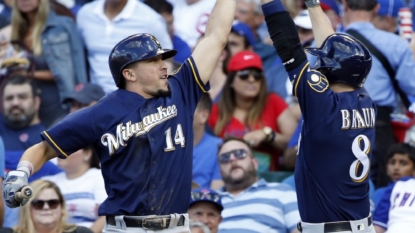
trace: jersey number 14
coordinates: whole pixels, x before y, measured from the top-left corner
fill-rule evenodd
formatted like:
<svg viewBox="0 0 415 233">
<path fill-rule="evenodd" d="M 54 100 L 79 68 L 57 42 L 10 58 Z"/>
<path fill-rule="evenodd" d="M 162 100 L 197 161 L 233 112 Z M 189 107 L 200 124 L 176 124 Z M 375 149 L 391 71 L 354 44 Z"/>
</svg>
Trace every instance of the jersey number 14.
<svg viewBox="0 0 415 233">
<path fill-rule="evenodd" d="M 185 147 L 185 139 L 182 128 L 181 124 L 178 124 L 177 127 L 174 138 L 174 143 L 173 145 L 173 141 L 172 138 L 171 127 L 170 127 L 165 131 L 166 141 L 166 146 L 164 149 L 165 152 L 171 151 L 175 150 L 175 148 L 174 144 L 175 144 L 177 145 L 181 145 L 181 147 Z"/>
</svg>

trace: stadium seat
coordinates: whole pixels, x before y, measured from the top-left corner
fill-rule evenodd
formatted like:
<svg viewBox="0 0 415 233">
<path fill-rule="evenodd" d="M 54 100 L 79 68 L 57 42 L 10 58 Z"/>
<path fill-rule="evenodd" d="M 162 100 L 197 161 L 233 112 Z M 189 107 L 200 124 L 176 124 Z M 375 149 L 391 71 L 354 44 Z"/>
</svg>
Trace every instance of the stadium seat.
<svg viewBox="0 0 415 233">
<path fill-rule="evenodd" d="M 277 171 L 275 172 L 269 171 L 265 172 L 263 172 L 259 173 L 259 177 L 262 178 L 263 178 L 268 182 L 277 182 L 279 183 L 287 177 L 293 175 L 293 172 L 289 171 Z"/>
</svg>

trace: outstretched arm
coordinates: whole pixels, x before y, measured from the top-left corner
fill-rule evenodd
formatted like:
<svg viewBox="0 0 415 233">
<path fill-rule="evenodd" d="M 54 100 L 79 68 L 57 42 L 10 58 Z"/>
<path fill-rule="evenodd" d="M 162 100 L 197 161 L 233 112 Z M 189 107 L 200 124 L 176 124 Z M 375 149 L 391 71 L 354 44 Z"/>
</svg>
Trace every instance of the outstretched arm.
<svg viewBox="0 0 415 233">
<path fill-rule="evenodd" d="M 196 46 L 192 56 L 196 64 L 200 77 L 205 84 L 209 81 L 210 77 L 225 46 L 227 42 L 228 35 L 229 35 L 234 17 L 236 4 L 234 0 L 217 0 L 215 5 L 210 15 L 208 23 L 204 37 L 200 41 Z"/>
<path fill-rule="evenodd" d="M 321 8 L 318 0 L 307 0 L 309 1 L 305 1 L 308 8 L 309 13 L 312 24 L 312 28 L 317 47 L 320 47 L 327 37 L 335 33 L 329 20 Z"/>
<path fill-rule="evenodd" d="M 262 7 L 267 25 L 273 44 L 285 67 L 288 72 L 296 68 L 300 65 L 307 60 L 305 53 L 300 41 L 296 27 L 289 13 L 285 8 L 281 1 L 282 0 L 262 0 Z"/>
</svg>

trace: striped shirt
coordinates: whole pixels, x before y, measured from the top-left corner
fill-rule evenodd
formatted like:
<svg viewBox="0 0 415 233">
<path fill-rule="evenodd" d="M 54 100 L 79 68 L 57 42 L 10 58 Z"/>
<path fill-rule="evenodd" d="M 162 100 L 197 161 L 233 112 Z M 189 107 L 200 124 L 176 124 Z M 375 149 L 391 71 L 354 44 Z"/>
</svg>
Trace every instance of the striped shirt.
<svg viewBox="0 0 415 233">
<path fill-rule="evenodd" d="M 297 224 L 300 220 L 297 202 L 296 192 L 288 185 L 277 183 L 267 183 L 263 178 L 236 196 L 222 190 L 220 192 L 224 209 L 222 212 L 223 219 L 219 226 L 219 233 L 252 233 L 256 232 L 261 233 L 283 233 L 290 232 L 295 229 Z"/>
</svg>

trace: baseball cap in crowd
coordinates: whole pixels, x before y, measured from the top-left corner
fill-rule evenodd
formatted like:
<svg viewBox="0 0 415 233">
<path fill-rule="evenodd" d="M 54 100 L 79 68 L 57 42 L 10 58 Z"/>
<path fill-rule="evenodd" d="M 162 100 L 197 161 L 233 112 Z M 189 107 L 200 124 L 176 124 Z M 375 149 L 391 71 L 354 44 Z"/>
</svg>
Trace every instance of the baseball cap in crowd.
<svg viewBox="0 0 415 233">
<path fill-rule="evenodd" d="M 378 0 L 379 5 L 380 5 L 377 15 L 384 16 L 390 16 L 394 18 L 398 17 L 398 13 L 400 9 L 406 7 L 406 5 L 404 2 L 404 0 Z"/>
<path fill-rule="evenodd" d="M 223 210 L 223 206 L 222 204 L 220 195 L 215 191 L 209 188 L 199 188 L 191 191 L 191 197 L 189 207 L 196 203 L 201 202 L 208 202 L 213 204 L 218 207 L 218 208 L 220 212 Z"/>
<path fill-rule="evenodd" d="M 263 71 L 263 68 L 262 61 L 259 55 L 251 51 L 241 51 L 234 55 L 230 60 L 228 66 L 228 72 L 234 72 L 245 69 L 251 68 L 255 68 L 260 70 Z"/>
<path fill-rule="evenodd" d="M 339 6 L 336 1 L 337 0 L 320 0 L 320 5 L 324 12 L 326 10 L 330 10 L 330 9 L 336 12 L 337 15 L 340 16 L 340 10 Z"/>
<path fill-rule="evenodd" d="M 296 26 L 306 29 L 310 30 L 312 29 L 312 25 L 308 10 L 303 10 L 294 18 L 294 22 Z"/>
<path fill-rule="evenodd" d="M 254 35 L 251 29 L 247 24 L 237 21 L 233 24 L 233 25 L 231 29 L 232 32 L 234 32 L 239 35 L 245 37 L 251 46 L 254 46 L 255 44 L 255 40 Z"/>
<path fill-rule="evenodd" d="M 74 92 L 72 92 L 69 96 L 65 98 L 63 102 L 66 103 L 70 102 L 70 101 L 74 100 L 82 104 L 88 104 L 92 102 L 93 101 L 97 101 L 102 98 L 105 94 L 105 93 L 101 87 L 97 85 L 90 83 L 83 83 L 76 85 Z"/>
</svg>

